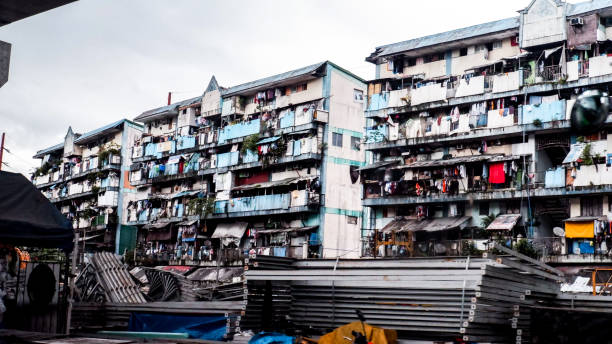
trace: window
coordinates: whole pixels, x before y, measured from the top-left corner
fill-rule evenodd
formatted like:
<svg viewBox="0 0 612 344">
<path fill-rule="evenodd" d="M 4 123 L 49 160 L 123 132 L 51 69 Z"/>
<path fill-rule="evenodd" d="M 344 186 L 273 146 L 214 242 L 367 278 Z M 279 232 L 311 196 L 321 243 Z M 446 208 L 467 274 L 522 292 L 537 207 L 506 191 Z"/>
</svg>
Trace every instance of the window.
<svg viewBox="0 0 612 344">
<path fill-rule="evenodd" d="M 409 66 L 415 66 L 416 64 L 416 58 L 409 58 L 406 60 L 407 66 L 411 67 Z"/>
<path fill-rule="evenodd" d="M 489 214 L 489 203 L 485 202 L 484 203 L 480 203 L 479 208 L 479 215 L 482 216 L 488 216 Z"/>
<path fill-rule="evenodd" d="M 332 144 L 333 146 L 342 147 L 342 145 L 343 135 L 339 133 L 332 133 Z"/>
<path fill-rule="evenodd" d="M 484 46 L 486 46 L 486 50 L 489 51 L 493 50 L 493 43 L 488 43 Z"/>
<path fill-rule="evenodd" d="M 601 24 L 607 27 L 611 27 L 612 25 L 612 17 L 607 17 L 605 18 L 601 18 Z"/>
<path fill-rule="evenodd" d="M 496 41 L 492 43 L 492 49 L 498 49 L 502 48 L 502 41 Z"/>
<path fill-rule="evenodd" d="M 364 95 L 362 90 L 354 89 L 354 101 L 359 103 L 363 102 L 364 98 Z"/>
<path fill-rule="evenodd" d="M 168 119 L 168 129 L 172 129 L 172 119 Z"/>
<path fill-rule="evenodd" d="M 360 149 L 361 140 L 359 137 L 351 136 L 351 148 L 354 150 L 359 151 Z"/>
<path fill-rule="evenodd" d="M 581 216 L 599 216 L 603 215 L 603 202 L 601 197 L 582 197 L 580 200 L 581 212 Z"/>
<path fill-rule="evenodd" d="M 306 91 L 307 89 L 307 84 L 305 83 L 303 84 L 297 85 L 296 92 Z"/>
<path fill-rule="evenodd" d="M 350 224 L 357 224 L 357 219 L 359 219 L 355 216 L 348 216 L 347 214 L 347 223 Z"/>
<path fill-rule="evenodd" d="M 459 52 L 459 55 L 462 56 L 467 56 L 468 52 L 468 48 L 467 47 L 465 48 L 461 48 Z"/>
<path fill-rule="evenodd" d="M 440 61 L 445 60 L 445 53 L 441 52 L 443 53 L 438 53 L 437 56 L 437 61 L 438 59 Z"/>
<path fill-rule="evenodd" d="M 433 55 L 427 55 L 423 57 L 423 63 L 428 63 L 433 62 Z"/>
<path fill-rule="evenodd" d="M 475 48 L 475 52 L 477 53 L 482 51 L 486 49 L 487 48 L 483 45 L 476 45 Z"/>
</svg>

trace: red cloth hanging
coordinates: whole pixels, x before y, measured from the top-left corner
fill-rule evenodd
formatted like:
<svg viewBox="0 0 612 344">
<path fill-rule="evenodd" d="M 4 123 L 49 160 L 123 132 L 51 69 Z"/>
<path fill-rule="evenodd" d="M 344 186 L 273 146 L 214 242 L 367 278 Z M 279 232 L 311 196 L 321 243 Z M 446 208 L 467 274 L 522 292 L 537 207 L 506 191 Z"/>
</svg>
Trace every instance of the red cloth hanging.
<svg viewBox="0 0 612 344">
<path fill-rule="evenodd" d="M 501 184 L 505 183 L 505 180 L 504 163 L 494 163 L 496 164 L 491 164 L 489 167 L 489 183 L 494 184 Z"/>
</svg>

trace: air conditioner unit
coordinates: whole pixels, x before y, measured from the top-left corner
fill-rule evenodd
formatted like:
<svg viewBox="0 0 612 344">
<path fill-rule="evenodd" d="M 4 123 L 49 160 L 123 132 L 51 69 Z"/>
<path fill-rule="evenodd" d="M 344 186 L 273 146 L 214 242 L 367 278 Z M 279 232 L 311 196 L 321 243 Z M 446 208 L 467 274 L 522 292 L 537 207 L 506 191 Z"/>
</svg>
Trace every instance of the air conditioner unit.
<svg viewBox="0 0 612 344">
<path fill-rule="evenodd" d="M 580 18 L 571 18 L 570 21 L 570 25 L 573 26 L 580 26 L 584 25 L 584 19 L 579 17 Z"/>
<path fill-rule="evenodd" d="M 18 287 L 17 300 L 17 305 L 28 305 L 38 307 L 45 307 L 51 305 L 57 305 L 59 297 L 60 267 L 60 263 L 34 263 L 28 262 L 25 269 L 25 274 L 21 273 L 20 279 L 25 275 L 25 277 Z"/>
</svg>

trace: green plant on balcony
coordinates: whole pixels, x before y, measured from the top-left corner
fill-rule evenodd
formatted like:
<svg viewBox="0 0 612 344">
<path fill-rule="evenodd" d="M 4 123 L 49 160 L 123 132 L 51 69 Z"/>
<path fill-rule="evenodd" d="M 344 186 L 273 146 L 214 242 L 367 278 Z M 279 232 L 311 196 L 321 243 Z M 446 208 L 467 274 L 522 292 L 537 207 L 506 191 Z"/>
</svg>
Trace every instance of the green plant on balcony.
<svg viewBox="0 0 612 344">
<path fill-rule="evenodd" d="M 42 176 L 48 174 L 49 171 L 51 170 L 52 166 L 49 162 L 45 162 L 42 166 L 36 169 L 34 173 L 36 177 L 37 176 Z"/>
<path fill-rule="evenodd" d="M 247 150 L 253 151 L 257 151 L 257 143 L 260 139 L 260 135 L 258 134 L 253 134 L 251 135 L 246 137 L 243 141 L 241 149 L 241 154 L 245 154 Z"/>
<path fill-rule="evenodd" d="M 523 254 L 532 258 L 538 258 L 538 255 L 536 250 L 532 244 L 533 243 L 531 243 L 525 239 L 520 239 L 517 243 L 515 247 L 515 250 L 520 253 Z"/>
<path fill-rule="evenodd" d="M 534 126 L 539 128 L 542 127 L 542 121 L 539 119 L 534 119 L 533 124 Z"/>
<path fill-rule="evenodd" d="M 187 209 L 189 213 L 200 216 L 200 217 L 205 218 L 210 214 L 214 213 L 215 197 L 208 197 L 206 198 L 196 198 L 192 199 L 187 202 Z"/>
<path fill-rule="evenodd" d="M 93 185 L 95 186 L 92 186 L 91 190 L 92 194 L 97 195 L 100 191 L 100 187 Z"/>
<path fill-rule="evenodd" d="M 98 153 L 98 167 L 100 168 L 104 166 L 104 162 L 109 160 L 110 156 L 114 155 L 115 156 L 120 156 L 120 146 L 112 142 L 107 145 L 101 147 Z"/>
<path fill-rule="evenodd" d="M 97 176 L 96 174 L 91 174 L 87 175 L 86 179 L 90 184 L 94 184 L 96 182 Z"/>
<path fill-rule="evenodd" d="M 86 208 L 78 213 L 79 217 L 85 219 L 90 219 L 98 215 L 98 213 L 95 209 L 91 208 Z"/>
<path fill-rule="evenodd" d="M 594 164 L 594 158 L 592 154 L 591 149 L 592 148 L 590 143 L 587 143 L 584 148 L 582 153 L 580 157 L 581 160 L 583 165 L 589 166 Z"/>
<path fill-rule="evenodd" d="M 483 228 L 487 228 L 496 218 L 499 215 L 497 214 L 490 214 L 486 216 L 483 216 L 481 220 L 482 226 Z"/>
</svg>

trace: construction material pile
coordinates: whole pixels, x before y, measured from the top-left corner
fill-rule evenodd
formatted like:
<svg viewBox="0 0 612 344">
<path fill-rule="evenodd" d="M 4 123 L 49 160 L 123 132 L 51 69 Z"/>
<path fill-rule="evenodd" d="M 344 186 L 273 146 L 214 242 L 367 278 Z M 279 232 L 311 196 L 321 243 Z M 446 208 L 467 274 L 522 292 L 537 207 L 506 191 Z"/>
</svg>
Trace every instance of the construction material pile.
<svg viewBox="0 0 612 344">
<path fill-rule="evenodd" d="M 262 263 L 252 258 L 246 273 L 247 305 L 240 327 L 257 329 L 258 323 L 251 319 L 260 319 L 263 314 L 274 314 L 274 321 L 283 324 L 284 315 L 298 328 L 309 329 L 323 333 L 356 320 L 355 310 L 361 310 L 371 325 L 397 330 L 401 339 L 444 340 L 457 340 L 480 342 L 509 342 L 518 343 L 530 341 L 530 305 L 548 305 L 558 292 L 563 273 L 544 264 L 504 248 L 506 256 L 497 257 L 486 253 L 484 258 L 459 257 L 455 258 L 415 258 L 399 260 L 306 260 L 293 262 L 281 260 L 276 264 L 269 260 Z"/>
<path fill-rule="evenodd" d="M 94 253 L 90 262 L 79 273 L 75 280 L 76 292 L 75 299 L 80 302 L 93 302 L 132 303 L 145 303 L 146 299 L 139 289 L 138 285 L 132 278 L 127 269 L 114 254 L 107 252 Z"/>
</svg>

